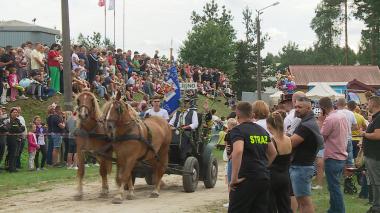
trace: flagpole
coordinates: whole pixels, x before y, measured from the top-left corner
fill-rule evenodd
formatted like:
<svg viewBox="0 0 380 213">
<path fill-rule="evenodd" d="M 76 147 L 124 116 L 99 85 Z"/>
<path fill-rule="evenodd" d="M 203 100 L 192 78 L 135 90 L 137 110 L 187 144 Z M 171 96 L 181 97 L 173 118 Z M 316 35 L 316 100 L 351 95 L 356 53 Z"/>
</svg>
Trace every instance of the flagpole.
<svg viewBox="0 0 380 213">
<path fill-rule="evenodd" d="M 125 0 L 123 0 L 123 52 L 125 49 Z"/>
<path fill-rule="evenodd" d="M 107 28 L 107 24 L 106 20 L 107 22 L 106 15 L 106 0 L 104 2 L 104 45 L 106 43 L 107 35 L 106 36 Z"/>
<path fill-rule="evenodd" d="M 116 48 L 116 43 L 115 45 L 116 41 L 116 24 L 115 26 L 116 18 L 116 1 L 114 1 L 114 9 L 113 7 L 114 11 L 114 48 Z"/>
</svg>

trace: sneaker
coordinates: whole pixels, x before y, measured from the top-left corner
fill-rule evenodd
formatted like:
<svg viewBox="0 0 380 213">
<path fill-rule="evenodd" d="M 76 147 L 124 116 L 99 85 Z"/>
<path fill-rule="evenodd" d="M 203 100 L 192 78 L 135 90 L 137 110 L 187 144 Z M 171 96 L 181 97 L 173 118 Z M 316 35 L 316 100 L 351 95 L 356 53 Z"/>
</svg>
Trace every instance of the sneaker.
<svg viewBox="0 0 380 213">
<path fill-rule="evenodd" d="M 224 209 L 225 208 L 228 208 L 229 207 L 229 203 L 227 203 L 223 204 Z"/>
<path fill-rule="evenodd" d="M 45 101 L 40 97 L 37 99 L 42 102 Z"/>
<path fill-rule="evenodd" d="M 32 99 L 36 99 L 35 100 L 37 99 L 35 95 L 34 96 L 33 94 Z"/>
<path fill-rule="evenodd" d="M 58 91 L 56 93 L 57 95 L 61 95 L 62 93 Z"/>
<path fill-rule="evenodd" d="M 6 101 L 9 102 L 11 100 L 10 97 L 6 97 Z"/>
<path fill-rule="evenodd" d="M 319 185 L 315 185 L 317 186 L 313 186 L 312 189 L 315 190 L 321 190 L 323 187 Z"/>
<path fill-rule="evenodd" d="M 70 166 L 65 167 L 69 170 L 74 169 L 72 168 L 74 167 Z"/>
<path fill-rule="evenodd" d="M 90 167 L 89 164 L 85 164 L 85 167 L 88 168 Z"/>
<path fill-rule="evenodd" d="M 29 98 L 24 95 L 22 95 L 18 98 L 21 100 L 25 100 Z"/>
<path fill-rule="evenodd" d="M 47 171 L 49 169 L 44 168 L 40 168 L 41 171 Z"/>
<path fill-rule="evenodd" d="M 1 105 L 5 105 L 9 103 L 5 101 L 0 103 Z"/>
<path fill-rule="evenodd" d="M 94 165 L 94 166 L 98 167 L 101 166 L 97 163 L 92 165 Z"/>
<path fill-rule="evenodd" d="M 38 168 L 37 167 L 36 171 L 40 171 L 42 169 Z"/>
<path fill-rule="evenodd" d="M 78 168 L 79 167 L 75 166 L 71 168 L 74 170 L 78 170 Z"/>
</svg>

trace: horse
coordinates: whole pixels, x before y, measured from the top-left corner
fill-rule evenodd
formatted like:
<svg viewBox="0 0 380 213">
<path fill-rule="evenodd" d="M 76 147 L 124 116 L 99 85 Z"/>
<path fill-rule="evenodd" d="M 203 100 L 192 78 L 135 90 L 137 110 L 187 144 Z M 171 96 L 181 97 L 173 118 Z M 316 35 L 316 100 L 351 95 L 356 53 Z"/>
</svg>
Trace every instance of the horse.
<svg viewBox="0 0 380 213">
<path fill-rule="evenodd" d="M 118 169 L 116 177 L 116 181 L 119 188 L 119 192 L 114 198 L 112 203 L 121 204 L 125 197 L 125 193 L 124 189 L 128 186 L 128 192 L 127 199 L 134 199 L 134 190 L 132 180 L 132 172 L 137 163 L 141 161 L 152 166 L 154 189 L 149 196 L 152 198 L 157 198 L 159 194 L 162 177 L 166 170 L 168 163 L 168 152 L 172 137 L 172 132 L 167 121 L 160 117 L 152 116 L 142 121 L 131 106 L 121 100 L 121 93 L 118 92 L 115 99 L 106 103 L 103 112 L 104 119 L 108 137 L 112 141 L 113 149 L 115 152 L 117 160 L 116 164 Z"/>
<path fill-rule="evenodd" d="M 85 171 L 85 152 L 92 152 L 95 156 L 100 165 L 99 172 L 102 179 L 102 187 L 99 196 L 104 198 L 108 196 L 109 190 L 107 175 L 111 173 L 112 167 L 112 145 L 108 140 L 105 132 L 104 123 L 101 119 L 102 115 L 97 99 L 94 94 L 88 91 L 84 91 L 76 96 L 78 120 L 77 123 L 77 130 L 75 133 L 75 137 L 77 149 L 78 168 L 77 172 L 78 184 L 78 189 L 77 194 L 73 197 L 77 200 L 81 200 L 83 197 L 83 178 Z"/>
</svg>

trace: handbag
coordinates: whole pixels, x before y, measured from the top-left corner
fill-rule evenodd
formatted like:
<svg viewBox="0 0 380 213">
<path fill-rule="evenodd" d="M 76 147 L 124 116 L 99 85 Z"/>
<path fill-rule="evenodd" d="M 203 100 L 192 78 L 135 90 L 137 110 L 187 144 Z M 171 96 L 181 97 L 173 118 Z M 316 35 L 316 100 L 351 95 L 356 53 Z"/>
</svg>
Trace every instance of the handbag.
<svg viewBox="0 0 380 213">
<path fill-rule="evenodd" d="M 355 166 L 358 168 L 360 168 L 364 166 L 364 153 L 362 148 L 361 148 L 358 153 L 357 158 L 355 160 Z"/>
</svg>

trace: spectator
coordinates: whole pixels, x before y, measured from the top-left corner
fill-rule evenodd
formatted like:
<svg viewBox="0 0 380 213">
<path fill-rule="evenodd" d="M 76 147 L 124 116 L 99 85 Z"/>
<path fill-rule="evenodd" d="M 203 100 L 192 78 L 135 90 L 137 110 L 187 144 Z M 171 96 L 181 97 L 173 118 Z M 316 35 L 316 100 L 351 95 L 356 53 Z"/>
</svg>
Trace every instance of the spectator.
<svg viewBox="0 0 380 213">
<path fill-rule="evenodd" d="M 294 153 L 289 172 L 291 180 L 293 192 L 298 204 L 300 212 L 314 213 L 314 209 L 311 198 L 311 180 L 314 172 L 314 168 L 313 164 L 318 150 L 324 140 L 320 134 L 318 126 L 311 107 L 311 101 L 304 97 L 300 97 L 296 100 L 295 109 L 295 116 L 301 119 L 301 123 L 297 127 L 291 137 L 292 146 L 294 150 Z"/>
<path fill-rule="evenodd" d="M 66 127 L 68 131 L 68 138 L 69 142 L 67 160 L 67 168 L 69 169 L 73 169 L 78 170 L 77 161 L 76 146 L 74 134 L 76 129 L 77 117 L 70 111 L 69 111 L 67 112 L 66 113 L 67 118 L 66 123 Z"/>
<path fill-rule="evenodd" d="M 62 60 L 62 58 L 59 53 L 60 47 L 58 44 L 52 44 L 52 45 L 48 54 L 48 63 L 50 72 L 51 82 L 51 88 L 58 94 L 60 94 L 60 86 L 61 88 L 60 81 L 61 83 L 60 74 L 60 63 Z"/>
<path fill-rule="evenodd" d="M 17 76 L 16 69 L 17 68 L 11 68 L 10 71 L 10 73 L 8 77 L 8 83 L 10 87 L 11 94 L 10 101 L 12 102 L 16 101 L 16 95 L 17 97 L 20 92 L 22 95 L 18 97 L 20 98 L 18 99 L 23 100 L 29 99 L 25 96 L 25 89 L 21 86 L 19 84 L 19 80 Z"/>
<path fill-rule="evenodd" d="M 79 59 L 80 59 L 84 60 L 85 68 L 88 69 L 89 69 L 89 61 L 86 53 L 87 51 L 85 47 L 83 46 L 79 46 L 80 50 L 77 55 L 78 55 Z"/>
<path fill-rule="evenodd" d="M 72 47 L 73 51 L 71 57 L 72 70 L 74 70 L 79 67 L 80 64 L 79 63 L 80 58 L 79 58 L 78 54 L 80 51 L 80 49 L 78 45 L 73 45 L 73 49 Z"/>
<path fill-rule="evenodd" d="M 246 101 L 238 103 L 236 112 L 239 125 L 235 127 L 231 130 L 231 141 L 233 146 L 232 159 L 232 171 L 230 187 L 231 187 L 229 208 L 228 212 L 237 212 L 241 213 L 256 212 L 267 212 L 269 201 L 267 194 L 270 187 L 269 171 L 267 167 L 273 160 L 275 158 L 276 152 L 268 134 L 263 128 L 251 121 L 253 114 L 252 105 Z"/>
<path fill-rule="evenodd" d="M 367 128 L 367 126 L 365 118 L 360 114 L 355 111 L 358 106 L 357 105 L 355 101 L 349 101 L 347 104 L 349 110 L 354 113 L 355 119 L 357 122 L 358 129 L 356 130 L 352 130 L 352 134 L 353 140 L 352 138 L 353 150 L 353 158 L 356 159 L 359 149 L 358 145 L 362 143 L 362 137 L 360 137 L 362 131 L 366 130 Z"/>
<path fill-rule="evenodd" d="M 323 135 L 325 143 L 324 159 L 325 171 L 328 188 L 330 195 L 330 207 L 328 212 L 340 212 L 344 213 L 345 209 L 342 190 L 341 192 L 340 187 L 340 179 L 341 179 L 348 154 L 347 153 L 347 138 L 349 131 L 349 124 L 345 114 L 333 109 L 333 104 L 330 98 L 328 97 L 320 99 L 319 104 L 322 111 L 322 115 L 318 117 L 320 121 L 323 122 L 321 129 L 321 134 Z"/>
<path fill-rule="evenodd" d="M 48 125 L 50 124 L 51 126 L 51 138 L 53 142 L 53 146 L 52 159 L 53 166 L 58 166 L 59 156 L 60 151 L 62 142 L 62 137 L 61 135 L 65 126 L 64 120 L 63 120 L 61 111 L 60 106 L 56 106 L 54 114 L 52 116 L 50 123 L 48 123 Z"/>
<path fill-rule="evenodd" d="M 96 74 L 95 79 L 93 82 L 93 87 L 98 95 L 99 95 L 100 98 L 104 98 L 104 95 L 108 93 L 107 92 L 106 87 L 103 86 L 101 80 L 100 76 Z"/>
<path fill-rule="evenodd" d="M 367 130 L 362 132 L 365 161 L 366 168 L 368 173 L 372 189 L 373 199 L 373 204 L 371 208 L 366 212 L 371 213 L 380 213 L 380 115 L 380 96 L 373 96 L 369 99 L 368 108 L 369 111 L 372 115 L 372 121 L 368 126 Z"/>
<path fill-rule="evenodd" d="M 37 43 L 35 44 L 35 48 L 31 53 L 31 69 L 30 76 L 32 76 L 32 77 L 39 71 L 41 67 L 45 68 L 45 63 L 44 48 L 42 44 L 41 43 Z M 52 73 L 49 74 L 52 75 Z M 50 71 L 51 73 L 51 70 Z"/>
<path fill-rule="evenodd" d="M 40 116 L 35 116 L 33 120 L 33 123 L 36 127 L 35 136 L 36 134 L 37 143 L 39 147 L 39 149 L 37 150 L 34 162 L 35 163 L 35 167 L 37 171 L 41 170 L 45 170 L 45 166 L 47 154 L 46 136 L 47 131 L 46 127 L 42 124 L 42 121 Z M 41 152 L 42 157 L 40 162 L 39 156 Z"/>
<path fill-rule="evenodd" d="M 8 119 L 8 116 L 7 116 L 5 107 L 2 107 L 0 111 L 0 165 L 1 163 L 6 149 L 7 138 L 6 134 L 8 130 L 6 124 L 6 119 Z"/>
<path fill-rule="evenodd" d="M 267 124 L 266 120 L 268 117 L 270 113 L 269 107 L 264 101 L 260 100 L 253 102 L 253 116 L 254 122 L 263 128 L 269 133 L 268 129 L 267 128 Z"/>
<path fill-rule="evenodd" d="M 34 124 L 32 124 L 32 127 L 29 133 L 28 134 L 27 139 L 28 137 L 28 150 L 29 156 L 28 165 L 29 171 L 34 171 L 34 165 L 36 153 L 39 148 L 39 146 L 37 142 L 36 133 L 36 125 Z"/>
<path fill-rule="evenodd" d="M 96 48 L 92 48 L 91 51 L 87 57 L 88 57 L 89 64 L 88 69 L 88 80 L 89 82 L 93 82 L 95 77 L 98 73 L 99 67 L 99 60 L 97 54 L 97 50 Z"/>
<path fill-rule="evenodd" d="M 20 150 L 20 146 L 22 138 L 22 134 L 25 130 L 25 126 L 21 124 L 20 120 L 17 118 L 19 114 L 19 112 L 17 108 L 12 108 L 10 111 L 10 118 L 6 120 L 6 123 L 9 134 L 7 137 L 8 162 L 8 170 L 10 173 L 17 172 L 19 171 L 16 168 L 16 164 L 18 153 L 19 148 Z"/>
<path fill-rule="evenodd" d="M 279 212 L 284 213 L 291 213 L 290 190 L 290 185 L 289 170 L 291 157 L 292 147 L 291 141 L 289 137 L 284 133 L 284 126 L 283 118 L 286 114 L 282 112 L 277 111 L 270 114 L 266 120 L 266 125 L 269 132 L 272 136 L 272 142 L 277 150 L 277 155 L 271 166 L 269 167 L 270 171 L 270 203 L 268 211 L 270 213 L 275 213 Z"/>
</svg>

